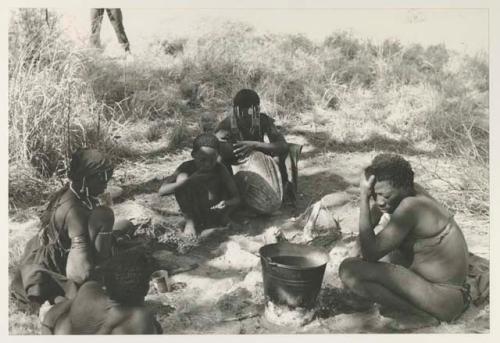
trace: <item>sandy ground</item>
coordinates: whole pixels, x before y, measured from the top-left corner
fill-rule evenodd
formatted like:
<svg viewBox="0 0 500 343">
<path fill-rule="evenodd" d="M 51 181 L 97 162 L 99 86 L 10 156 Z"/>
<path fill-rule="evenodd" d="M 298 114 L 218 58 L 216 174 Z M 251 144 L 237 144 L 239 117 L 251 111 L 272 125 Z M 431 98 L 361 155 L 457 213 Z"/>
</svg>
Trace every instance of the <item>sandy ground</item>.
<svg viewBox="0 0 500 343">
<path fill-rule="evenodd" d="M 307 138 L 309 133 L 305 130 L 302 134 L 288 135 L 287 140 L 304 145 L 300 168 L 298 209 L 285 208 L 275 216 L 264 218 L 254 218 L 233 224 L 231 228 L 214 233 L 189 253 L 181 255 L 163 246 L 156 246 L 154 256 L 163 268 L 172 271 L 180 268 L 192 269 L 170 276 L 175 291 L 159 294 L 152 286 L 146 299 L 148 305 L 155 309 L 165 334 L 220 333 L 340 333 L 385 332 L 482 333 L 489 331 L 489 304 L 478 307 L 473 306 L 457 322 L 430 327 L 401 316 L 396 319 L 383 316 L 376 306 L 363 306 L 354 300 L 350 301 L 340 288 L 337 270 L 340 263 L 352 249 L 357 226 L 358 175 L 363 165 L 367 165 L 377 152 L 339 152 L 317 148 Z M 265 301 L 263 291 L 260 260 L 255 254 L 261 246 L 272 241 L 277 228 L 289 238 L 301 233 L 301 222 L 296 219 L 308 206 L 326 196 L 343 199 L 328 207 L 333 216 L 340 224 L 342 237 L 328 247 L 330 259 L 326 269 L 318 304 L 320 315 L 307 325 L 300 327 L 283 327 L 272 324 L 263 317 Z M 113 182 L 125 191 L 113 206 L 117 218 L 128 218 L 135 222 L 175 229 L 181 225 L 180 210 L 172 197 L 161 198 L 155 193 L 162 182 L 157 179 L 169 175 L 182 160 L 189 158 L 189 152 L 184 150 L 177 153 L 124 163 L 116 170 Z M 456 219 L 463 229 L 471 252 L 489 260 L 489 223 L 465 213 L 456 213 Z M 9 231 L 11 257 L 15 256 L 28 237 L 37 230 L 39 222 L 30 215 L 19 223 L 19 215 L 17 221 L 10 220 Z M 431 177 L 420 172 L 437 163 L 435 159 L 425 155 L 421 156 L 408 155 L 416 170 L 417 180 L 438 187 L 437 181 L 432 183 Z M 27 319 L 11 308 L 10 315 L 11 334 L 23 334 L 18 321 Z M 32 332 L 37 333 L 37 325 L 33 323 Z"/>
</svg>

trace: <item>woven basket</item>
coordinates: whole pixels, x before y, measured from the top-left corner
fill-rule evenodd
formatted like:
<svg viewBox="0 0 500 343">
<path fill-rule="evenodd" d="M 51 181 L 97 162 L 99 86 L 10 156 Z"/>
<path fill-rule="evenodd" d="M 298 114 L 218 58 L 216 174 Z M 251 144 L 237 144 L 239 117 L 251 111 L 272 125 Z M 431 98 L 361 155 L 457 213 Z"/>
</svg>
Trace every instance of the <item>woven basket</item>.
<svg viewBox="0 0 500 343">
<path fill-rule="evenodd" d="M 271 157 L 260 152 L 252 152 L 246 161 L 242 164 L 238 166 L 235 178 L 241 196 L 246 205 L 260 213 L 266 214 L 270 214 L 277 211 L 281 207 L 283 196 L 283 186 L 278 165 Z"/>
</svg>

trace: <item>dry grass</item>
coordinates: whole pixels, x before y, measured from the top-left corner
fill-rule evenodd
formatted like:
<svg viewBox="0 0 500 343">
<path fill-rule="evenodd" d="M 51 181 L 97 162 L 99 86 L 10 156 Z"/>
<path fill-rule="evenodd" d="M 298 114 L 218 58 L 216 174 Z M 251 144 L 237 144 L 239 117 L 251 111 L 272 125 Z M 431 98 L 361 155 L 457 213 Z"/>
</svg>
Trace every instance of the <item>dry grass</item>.
<svg viewBox="0 0 500 343">
<path fill-rule="evenodd" d="M 49 27 L 37 11 L 28 9 L 19 12 L 11 24 L 9 40 L 9 160 L 11 164 L 23 166 L 24 172 L 10 175 L 11 206 L 23 206 L 30 194 L 45 194 L 48 190 L 45 184 L 54 174 L 63 176 L 69 152 L 80 146 L 93 146 L 109 152 L 117 162 L 149 152 L 147 143 L 154 143 L 150 149 L 155 150 L 164 141 L 170 151 L 185 146 L 193 133 L 190 129 L 198 120 L 199 113 L 210 111 L 220 116 L 228 107 L 235 92 L 242 87 L 255 88 L 261 96 L 263 110 L 288 126 L 295 126 L 307 112 L 312 114 L 314 126 L 329 125 L 330 138 L 323 145 L 339 144 L 356 146 L 359 142 L 368 141 L 378 144 L 371 136 L 436 147 L 436 152 L 455 158 L 459 166 L 472 166 L 472 174 L 464 174 L 463 190 L 483 204 L 479 208 L 475 200 L 464 204 L 469 210 L 484 214 L 484 201 L 488 200 L 488 64 L 485 56 L 460 56 L 440 45 L 425 48 L 419 45 L 404 45 L 394 39 L 376 45 L 341 32 L 333 34 L 319 45 L 300 35 L 260 35 L 250 26 L 234 22 L 206 26 L 206 30 L 189 37 L 170 37 L 167 33 L 162 40 L 152 44 L 149 51 L 130 64 L 108 59 L 91 51 L 79 50 L 61 37 L 55 17 Z M 25 180 L 30 191 L 21 188 Z M 386 147 L 373 145 L 373 151 Z"/>
</svg>

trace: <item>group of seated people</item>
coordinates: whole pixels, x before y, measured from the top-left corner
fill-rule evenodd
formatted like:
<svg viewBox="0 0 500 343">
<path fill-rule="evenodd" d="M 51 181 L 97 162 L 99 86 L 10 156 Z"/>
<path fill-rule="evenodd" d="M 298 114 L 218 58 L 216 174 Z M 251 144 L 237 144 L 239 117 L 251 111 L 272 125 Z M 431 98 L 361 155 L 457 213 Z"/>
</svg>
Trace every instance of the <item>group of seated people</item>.
<svg viewBox="0 0 500 343">
<path fill-rule="evenodd" d="M 42 320 L 43 332 L 50 334 L 151 334 L 163 332 L 153 315 L 144 305 L 153 264 L 142 251 L 131 252 L 120 250 L 120 239 L 135 229 L 127 219 L 115 221 L 113 210 L 99 203 L 97 196 L 104 192 L 113 173 L 113 166 L 105 155 L 93 149 L 79 149 L 73 154 L 68 173 L 69 183 L 52 196 L 41 219 L 41 230 L 27 244 L 11 286 L 11 295 L 21 302 L 42 304 L 47 301 L 53 305 Z M 381 154 L 375 157 L 369 167 L 362 171 L 360 186 L 360 210 L 358 244 L 359 250 L 339 265 L 339 276 L 346 288 L 359 295 L 386 306 L 425 317 L 432 317 L 442 321 L 453 321 L 469 306 L 470 298 L 466 284 L 468 249 L 462 232 L 448 211 L 414 182 L 414 173 L 409 163 L 399 155 Z M 236 209 L 246 206 L 260 214 L 273 213 L 287 199 L 294 202 L 297 182 L 297 161 L 300 150 L 287 142 L 270 117 L 260 111 L 260 99 L 254 91 L 243 88 L 233 99 L 233 113 L 219 123 L 214 130 L 208 129 L 193 140 L 192 160 L 182 163 L 165 181 L 159 190 L 160 196 L 174 194 L 185 219 L 184 235 L 196 235 L 209 226 L 226 222 Z M 268 190 L 252 184 L 252 175 L 260 172 L 255 166 L 239 168 L 250 160 L 275 178 Z M 266 192 L 265 200 L 251 198 Z M 247 168 L 251 173 L 240 173 Z"/>
</svg>

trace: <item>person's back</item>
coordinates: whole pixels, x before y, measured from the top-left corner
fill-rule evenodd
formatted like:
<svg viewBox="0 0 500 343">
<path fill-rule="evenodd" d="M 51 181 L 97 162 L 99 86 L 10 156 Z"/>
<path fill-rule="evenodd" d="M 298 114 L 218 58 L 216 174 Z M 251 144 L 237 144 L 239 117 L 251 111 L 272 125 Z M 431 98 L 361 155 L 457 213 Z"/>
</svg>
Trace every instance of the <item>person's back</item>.
<svg viewBox="0 0 500 343">
<path fill-rule="evenodd" d="M 71 304 L 64 315 L 60 316 L 53 329 L 53 333 L 57 335 L 74 334 L 153 334 L 160 333 L 157 326 L 153 315 L 147 308 L 140 306 L 129 306 L 120 304 L 109 299 L 100 283 L 91 281 L 84 284 L 80 289 L 76 297 L 72 300 L 65 300 Z M 67 306 L 68 308 L 68 304 L 61 303 L 56 305 L 60 307 Z M 51 321 L 47 317 L 46 322 Z"/>
<path fill-rule="evenodd" d="M 151 261 L 141 251 L 128 251 L 114 257 L 104 265 L 101 270 L 103 282 L 89 281 L 82 285 L 73 299 L 67 299 L 58 303 L 46 313 L 42 323 L 46 333 L 59 334 L 155 334 L 162 333 L 161 327 L 152 314 L 143 303 L 149 288 L 149 278 L 151 267 Z"/>
</svg>

